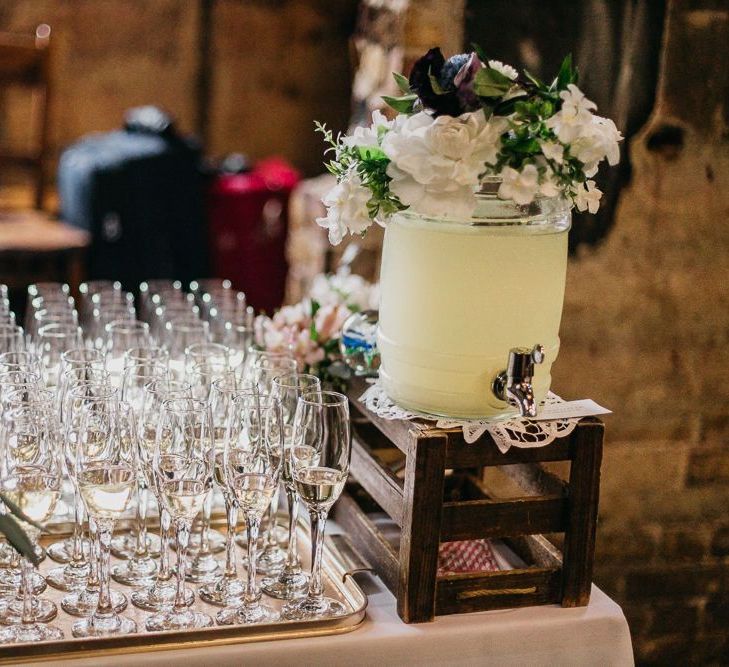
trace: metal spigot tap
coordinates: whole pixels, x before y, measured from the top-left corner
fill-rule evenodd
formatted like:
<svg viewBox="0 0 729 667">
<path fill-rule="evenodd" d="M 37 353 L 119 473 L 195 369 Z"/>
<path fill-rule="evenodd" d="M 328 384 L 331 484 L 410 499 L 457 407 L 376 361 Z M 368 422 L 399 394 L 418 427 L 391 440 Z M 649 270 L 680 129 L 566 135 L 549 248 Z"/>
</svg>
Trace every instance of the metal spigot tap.
<svg viewBox="0 0 729 667">
<path fill-rule="evenodd" d="M 544 347 L 540 344 L 536 344 L 532 349 L 521 347 L 512 348 L 509 353 L 507 368 L 495 377 L 492 387 L 493 393 L 500 399 L 516 406 L 522 417 L 535 417 L 537 413 L 537 406 L 534 396 L 533 386 L 534 368 L 535 364 L 541 364 L 544 360 Z"/>
</svg>

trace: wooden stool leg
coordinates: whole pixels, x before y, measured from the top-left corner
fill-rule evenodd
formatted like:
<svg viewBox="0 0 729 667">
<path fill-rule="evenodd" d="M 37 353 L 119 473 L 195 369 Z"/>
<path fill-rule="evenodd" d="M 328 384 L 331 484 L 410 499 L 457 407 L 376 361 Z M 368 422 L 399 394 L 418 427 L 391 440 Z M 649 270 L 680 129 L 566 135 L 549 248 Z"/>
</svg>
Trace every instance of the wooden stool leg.
<svg viewBox="0 0 729 667">
<path fill-rule="evenodd" d="M 421 622 L 434 620 L 436 581 L 443 499 L 446 450 L 446 436 L 418 439 L 412 438 L 407 456 L 404 495 L 404 507 L 399 556 L 400 560 L 398 606 L 398 614 L 406 622 Z"/>
<path fill-rule="evenodd" d="M 572 433 L 572 458 L 569 482 L 569 512 L 563 550 L 563 576 L 562 607 L 586 606 L 589 601 L 592 577 L 596 528 L 598 508 L 600 472 L 604 425 L 597 420 L 583 420 Z"/>
</svg>

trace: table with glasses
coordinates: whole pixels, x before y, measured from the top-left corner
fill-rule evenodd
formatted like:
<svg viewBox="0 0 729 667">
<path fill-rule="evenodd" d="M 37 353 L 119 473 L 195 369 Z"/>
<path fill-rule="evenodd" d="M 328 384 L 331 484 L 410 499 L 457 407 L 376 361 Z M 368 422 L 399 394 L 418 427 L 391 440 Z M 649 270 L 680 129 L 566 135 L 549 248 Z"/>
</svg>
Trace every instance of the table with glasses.
<svg viewBox="0 0 729 667">
<path fill-rule="evenodd" d="M 354 611 L 323 578 L 326 517 L 346 483 L 350 457 L 349 406 L 345 395 L 323 389 L 317 377 L 301 372 L 288 345 L 276 353 L 253 346 L 254 316 L 243 295 L 224 280 L 194 280 L 185 291 L 179 281 L 151 280 L 140 285 L 138 299 L 111 280 L 83 283 L 77 304 L 66 284 L 40 283 L 29 286 L 23 327 L 10 309 L 6 289 L 0 287 L 0 461 L 1 519 L 5 539 L 0 544 L 0 646 L 77 638 L 104 639 L 149 633 L 194 631 L 205 628 L 293 622 L 335 624 Z M 300 504 L 309 511 L 311 560 L 304 568 L 297 549 Z M 64 513 L 71 516 L 72 534 L 49 544 L 39 538 Z M 226 520 L 224 532 L 211 527 L 216 503 Z M 42 558 L 57 564 L 40 572 L 35 567 Z M 56 622 L 60 613 L 77 618 L 71 625 Z M 147 524 L 150 506 L 155 512 L 154 530 Z M 130 529 L 124 521 L 131 507 L 135 514 Z"/>
<path fill-rule="evenodd" d="M 89 642 L 95 664 L 239 663 L 242 656 L 266 664 L 443 662 L 517 664 L 627 664 L 632 662 L 628 629 L 620 609 L 596 588 L 588 608 L 543 607 L 440 618 L 431 624 L 407 626 L 398 619 L 393 596 L 372 576 L 357 580 L 370 598 L 365 620 L 366 597 L 350 577 L 325 534 L 328 514 L 347 481 L 350 456 L 349 405 L 344 395 L 324 389 L 317 377 L 302 372 L 289 347 L 274 353 L 254 346 L 255 318 L 244 296 L 224 280 L 198 280 L 185 287 L 171 279 L 142 282 L 136 297 L 111 280 L 82 283 L 77 301 L 64 283 L 31 284 L 22 326 L 10 308 L 6 290 L 0 285 L 0 528 L 0 656 L 42 656 L 20 648 L 76 639 Z M 203 648 L 146 652 L 149 645 L 164 645 L 164 637 L 188 638 L 209 628 L 219 631 Z M 300 639 L 229 645 L 244 636 L 260 640 L 274 635 Z M 53 538 L 60 525 L 69 526 L 68 535 Z"/>
</svg>

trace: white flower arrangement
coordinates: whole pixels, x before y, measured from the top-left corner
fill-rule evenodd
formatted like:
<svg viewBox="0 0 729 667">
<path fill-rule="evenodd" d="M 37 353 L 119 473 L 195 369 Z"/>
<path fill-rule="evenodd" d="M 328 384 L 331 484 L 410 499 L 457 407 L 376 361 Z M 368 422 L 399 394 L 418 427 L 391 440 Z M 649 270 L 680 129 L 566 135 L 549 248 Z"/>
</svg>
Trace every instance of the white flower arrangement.
<svg viewBox="0 0 729 667">
<path fill-rule="evenodd" d="M 592 179 L 603 160 L 614 166 L 619 160 L 621 135 L 612 120 L 595 115 L 596 107 L 576 85 L 577 74 L 568 55 L 551 85 L 546 85 L 525 71 L 521 77 L 515 68 L 495 60 L 487 60 L 481 53 L 461 54 L 445 60 L 439 49 L 432 49 L 414 65 L 409 79 L 396 73 L 395 78 L 404 96 L 384 99 L 399 113 L 392 121 L 376 110 L 370 126 L 357 128 L 351 135 L 335 137 L 320 124 L 333 157 L 326 167 L 337 176 L 337 184 L 323 199 L 328 214 L 316 222 L 329 230 L 330 243 L 338 244 L 347 233 L 362 234 L 374 222 L 384 224 L 389 216 L 404 209 L 432 217 L 468 217 L 473 213 L 478 189 L 485 175 L 501 178 L 497 196 L 527 207 L 537 196 L 567 198 L 581 211 L 597 212 L 602 194 Z"/>
</svg>

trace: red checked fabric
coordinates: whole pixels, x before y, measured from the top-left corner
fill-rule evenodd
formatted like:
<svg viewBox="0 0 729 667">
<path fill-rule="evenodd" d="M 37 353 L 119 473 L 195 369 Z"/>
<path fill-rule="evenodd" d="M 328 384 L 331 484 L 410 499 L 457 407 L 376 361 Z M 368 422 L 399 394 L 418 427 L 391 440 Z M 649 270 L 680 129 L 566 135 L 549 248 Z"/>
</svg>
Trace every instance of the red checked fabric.
<svg viewBox="0 0 729 667">
<path fill-rule="evenodd" d="M 500 569 L 488 540 L 475 540 L 448 542 L 441 544 L 439 548 L 439 558 L 438 575 L 472 572 L 489 571 L 496 571 Z"/>
</svg>

